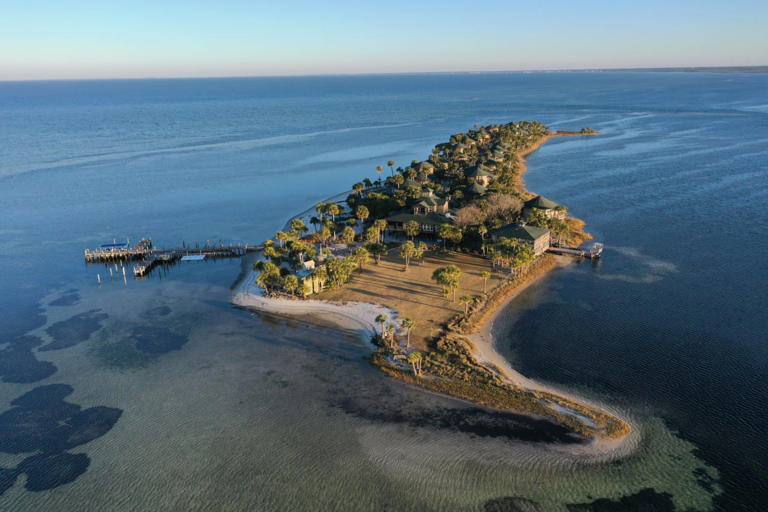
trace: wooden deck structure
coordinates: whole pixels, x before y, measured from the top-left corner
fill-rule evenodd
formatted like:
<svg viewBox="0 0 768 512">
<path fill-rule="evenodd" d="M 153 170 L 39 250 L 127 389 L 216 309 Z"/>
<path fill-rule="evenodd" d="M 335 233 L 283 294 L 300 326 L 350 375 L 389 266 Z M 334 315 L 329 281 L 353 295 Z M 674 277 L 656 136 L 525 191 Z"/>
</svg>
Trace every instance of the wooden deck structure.
<svg viewBox="0 0 768 512">
<path fill-rule="evenodd" d="M 586 259 L 598 259 L 601 257 L 603 249 L 603 244 L 595 243 L 591 248 L 571 247 L 559 247 L 553 246 L 549 247 L 548 252 L 556 254 L 572 255 Z"/>
<path fill-rule="evenodd" d="M 134 246 L 121 243 L 106 244 L 95 250 L 84 249 L 84 256 L 87 264 L 98 264 L 137 261 L 133 268 L 134 277 L 143 277 L 147 275 L 158 265 L 169 265 L 175 263 L 188 255 L 197 255 L 212 259 L 240 257 L 248 252 L 263 250 L 263 246 L 259 246 L 239 243 L 226 245 L 221 243 L 217 245 L 208 243 L 204 245 L 197 244 L 193 247 L 184 246 L 180 248 L 162 249 L 153 247 L 151 239 L 143 239 Z"/>
</svg>

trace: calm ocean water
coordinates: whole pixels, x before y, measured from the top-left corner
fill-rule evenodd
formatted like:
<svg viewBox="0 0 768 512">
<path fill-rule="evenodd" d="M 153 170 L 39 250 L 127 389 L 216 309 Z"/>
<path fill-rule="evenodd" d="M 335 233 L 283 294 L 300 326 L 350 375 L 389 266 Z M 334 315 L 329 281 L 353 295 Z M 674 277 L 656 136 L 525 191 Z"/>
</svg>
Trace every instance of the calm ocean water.
<svg viewBox="0 0 768 512">
<path fill-rule="evenodd" d="M 761 263 L 768 235 L 768 75 L 682 73 L 523 73 L 289 78 L 0 83 L 0 510 L 289 510 L 507 510 L 530 499 L 546 510 L 629 510 L 643 505 L 655 510 L 763 510 L 768 500 L 768 412 L 767 273 Z M 109 279 L 109 268 L 83 265 L 83 248 L 150 235 L 160 246 L 193 242 L 261 242 L 294 213 L 347 188 L 390 158 L 401 164 L 426 156 L 433 145 L 473 125 L 537 119 L 559 130 L 592 126 L 603 133 L 598 138 L 553 140 L 529 158 L 528 187 L 568 206 L 607 247 L 601 263 L 573 265 L 527 292 L 495 326 L 501 350 L 526 374 L 608 403 L 629 415 L 644 434 L 636 454 L 619 462 L 583 462 L 566 454 L 562 434 L 550 423 L 496 414 L 398 385 L 369 367 L 354 333 L 249 313 L 229 306 L 230 287 L 242 269 L 239 260 L 183 263 L 143 281 Z"/>
</svg>

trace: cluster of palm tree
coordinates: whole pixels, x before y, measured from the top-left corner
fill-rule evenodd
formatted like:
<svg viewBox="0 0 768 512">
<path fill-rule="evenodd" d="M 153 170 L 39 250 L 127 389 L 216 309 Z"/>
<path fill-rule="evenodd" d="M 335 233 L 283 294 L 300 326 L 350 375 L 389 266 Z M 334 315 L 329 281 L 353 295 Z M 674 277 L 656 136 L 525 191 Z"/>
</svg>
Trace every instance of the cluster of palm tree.
<svg viewBox="0 0 768 512">
<path fill-rule="evenodd" d="M 405 271 L 409 270 L 409 264 L 412 258 L 416 258 L 422 262 L 425 254 L 428 249 L 427 245 L 423 240 L 416 244 L 412 241 L 407 241 L 400 246 L 400 255 L 405 261 Z"/>
<path fill-rule="evenodd" d="M 535 255 L 533 247 L 526 243 L 522 243 L 515 239 L 501 238 L 490 244 L 485 244 L 485 250 L 491 260 L 494 267 L 499 266 L 509 268 L 510 273 L 519 272 L 523 270 L 534 261 Z"/>
<path fill-rule="evenodd" d="M 387 226 L 387 221 L 384 219 L 376 219 L 365 231 L 363 237 L 367 242 L 384 242 L 384 236 Z"/>
<path fill-rule="evenodd" d="M 438 233 L 443 240 L 443 249 L 447 251 L 447 241 L 451 241 L 453 245 L 458 245 L 462 240 L 464 234 L 462 229 L 457 226 L 449 224 L 444 224 L 440 226 Z"/>
<path fill-rule="evenodd" d="M 376 242 L 368 242 L 364 247 L 368 252 L 369 254 L 373 256 L 377 265 L 379 264 L 382 256 L 386 254 L 388 250 L 386 245 L 382 243 Z"/>
<path fill-rule="evenodd" d="M 384 345 L 390 352 L 394 353 L 398 351 L 398 345 L 395 339 L 395 324 L 387 324 L 387 318 L 384 314 L 380 314 L 376 317 L 375 321 L 381 325 L 381 339 Z M 423 373 L 421 365 L 422 355 L 419 351 L 412 351 L 408 353 L 407 360 L 412 366 L 415 376 L 422 376 Z M 406 317 L 401 320 L 401 327 L 406 330 L 406 341 L 405 350 L 408 351 L 410 346 L 410 336 L 412 331 L 416 324 L 415 320 L 410 317 Z"/>
<path fill-rule="evenodd" d="M 293 295 L 299 289 L 300 285 L 298 278 L 294 275 L 287 272 L 287 270 L 268 260 L 264 262 L 260 260 L 254 264 L 254 270 L 260 272 L 256 280 L 257 284 L 263 288 L 267 294 L 273 293 L 276 289 L 281 289 Z"/>
<path fill-rule="evenodd" d="M 454 302 L 456 299 L 456 291 L 459 287 L 459 280 L 462 274 L 460 269 L 455 265 L 448 265 L 448 266 L 435 269 L 432 275 L 432 280 L 443 287 L 444 295 L 449 295 L 452 291 Z"/>
</svg>

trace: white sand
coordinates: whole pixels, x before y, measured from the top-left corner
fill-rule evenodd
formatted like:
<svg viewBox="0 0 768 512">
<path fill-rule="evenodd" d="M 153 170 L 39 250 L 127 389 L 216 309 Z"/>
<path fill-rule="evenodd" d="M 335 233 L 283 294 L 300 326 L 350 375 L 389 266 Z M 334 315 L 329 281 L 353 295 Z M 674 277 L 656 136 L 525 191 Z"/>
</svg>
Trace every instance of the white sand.
<svg viewBox="0 0 768 512">
<path fill-rule="evenodd" d="M 381 332 L 381 325 L 375 321 L 376 317 L 381 314 L 385 315 L 387 324 L 393 324 L 398 327 L 397 312 L 384 306 L 360 302 L 336 302 L 317 300 L 296 300 L 264 297 L 259 286 L 255 284 L 257 274 L 251 271 L 236 288 L 232 301 L 235 305 L 252 308 L 273 314 L 297 316 L 318 316 L 346 328 L 350 328 L 359 330 L 363 339 L 368 343 L 373 335 Z"/>
</svg>

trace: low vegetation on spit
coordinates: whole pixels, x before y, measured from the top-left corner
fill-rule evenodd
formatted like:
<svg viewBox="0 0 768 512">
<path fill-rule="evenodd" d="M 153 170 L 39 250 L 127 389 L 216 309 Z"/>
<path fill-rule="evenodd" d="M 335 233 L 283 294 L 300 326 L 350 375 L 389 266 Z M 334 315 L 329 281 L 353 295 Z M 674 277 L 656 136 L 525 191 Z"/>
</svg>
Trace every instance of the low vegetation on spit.
<svg viewBox="0 0 768 512">
<path fill-rule="evenodd" d="M 389 176 L 384 177 L 384 166 L 376 167 L 377 180 L 366 179 L 354 184 L 345 202 L 319 203 L 314 215 L 293 219 L 286 229 L 264 244 L 263 258 L 254 265 L 257 281 L 267 295 L 298 299 L 359 300 L 384 304 L 401 314 L 397 326 L 382 315 L 378 319 L 381 329 L 374 339 L 377 349 L 372 358 L 374 365 L 393 376 L 435 391 L 470 400 L 489 407 L 532 413 L 550 417 L 587 437 L 619 438 L 629 432 L 630 426 L 612 415 L 551 392 L 527 389 L 510 380 L 499 369 L 476 360 L 472 341 L 465 336 L 472 333 L 520 287 L 556 266 L 555 256 L 545 253 L 550 244 L 574 246 L 589 238 L 580 220 L 569 217 L 565 207 L 525 191 L 522 181 L 523 156 L 554 135 L 592 135 L 593 129 L 553 133 L 539 122 L 521 122 L 475 128 L 435 147 L 427 160 L 396 168 L 394 161 L 388 161 Z"/>
</svg>

